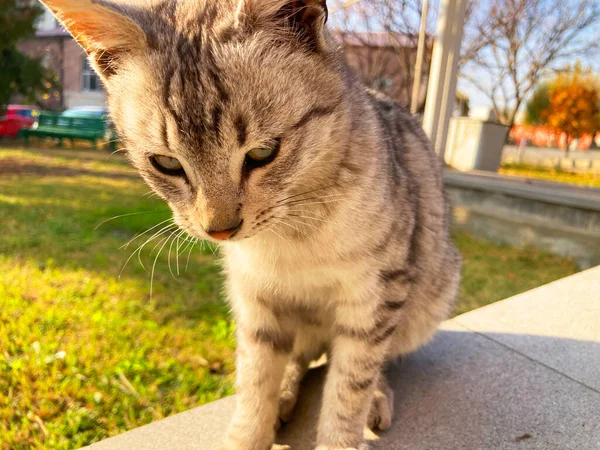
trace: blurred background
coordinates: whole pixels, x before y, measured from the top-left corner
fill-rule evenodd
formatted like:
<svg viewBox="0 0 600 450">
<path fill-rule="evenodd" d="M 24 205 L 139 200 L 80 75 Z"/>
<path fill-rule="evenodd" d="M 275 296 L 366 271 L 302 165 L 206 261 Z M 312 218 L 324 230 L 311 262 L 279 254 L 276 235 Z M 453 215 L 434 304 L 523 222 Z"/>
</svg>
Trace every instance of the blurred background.
<svg viewBox="0 0 600 450">
<path fill-rule="evenodd" d="M 106 109 L 106 93 L 80 47 L 44 7 L 18 0 L 0 0 L 0 385 L 0 449 L 76 448 L 233 393 L 234 328 L 223 299 L 217 250 L 183 235 L 176 229 L 166 206 L 152 195 L 126 161 Z M 420 119 L 445 167 L 444 179 L 453 207 L 453 238 L 466 260 L 456 315 L 600 264 L 600 5 L 597 0 L 355 0 L 329 2 L 331 30 L 346 58 L 367 86 L 391 96 Z"/>
</svg>

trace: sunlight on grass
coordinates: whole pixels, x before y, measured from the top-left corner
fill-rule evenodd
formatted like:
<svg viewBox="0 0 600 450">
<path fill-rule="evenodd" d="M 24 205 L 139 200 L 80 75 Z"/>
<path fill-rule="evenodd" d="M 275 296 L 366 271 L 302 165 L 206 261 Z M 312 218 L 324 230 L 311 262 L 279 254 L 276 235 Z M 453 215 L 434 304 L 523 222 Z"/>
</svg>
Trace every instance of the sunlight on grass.
<svg viewBox="0 0 600 450">
<path fill-rule="evenodd" d="M 158 257 L 153 298 L 149 296 L 149 276 L 134 258 L 119 276 L 122 266 L 141 240 L 127 249 L 119 248 L 134 235 L 169 217 L 170 213 L 162 203 L 143 196 L 148 190 L 125 165 L 121 157 L 108 158 L 99 152 L 73 151 L 70 158 L 64 158 L 60 168 L 72 170 L 67 176 L 34 176 L 3 173 L 0 182 L 3 237 L 0 243 L 0 445 L 2 449 L 49 448 L 75 448 L 232 393 L 233 327 L 221 298 L 221 276 L 212 253 L 206 254 L 196 248 L 191 254 L 188 273 L 184 273 L 186 255 L 180 256 L 181 276 L 171 277 L 166 251 Z M 76 173 L 89 158 L 96 161 L 99 177 Z M 26 152 L 26 161 L 39 166 L 53 154 L 49 149 L 39 159 L 33 151 Z M 131 178 L 111 178 L 104 175 L 120 164 Z M 150 244 L 140 256 L 147 266 L 157 257 Z M 107 218 L 133 212 L 141 214 L 107 222 L 96 230 L 96 226 Z M 106 161 L 97 162 L 100 153 Z M 0 151 L 0 158 L 5 161 L 4 151 Z"/>
<path fill-rule="evenodd" d="M 600 188 L 600 173 L 574 173 L 565 171 L 559 168 L 552 169 L 548 168 L 544 168 L 522 164 L 505 164 L 499 169 L 499 173 L 503 175 L 514 176 L 544 180 L 590 187 L 596 187 Z"/>
<path fill-rule="evenodd" d="M 551 282 L 577 272 L 578 268 L 575 262 L 570 258 L 562 257 L 532 247 L 516 248 L 505 245 L 499 245 L 479 239 L 474 238 L 467 233 L 461 232 L 454 232 L 453 239 L 464 259 L 463 275 L 458 304 L 453 314 L 457 315 Z"/>
<path fill-rule="evenodd" d="M 0 211 L 2 235 L 0 242 L 0 449 L 73 449 L 233 393 L 234 328 L 222 297 L 222 276 L 212 251 L 194 247 L 186 272 L 187 252 L 180 256 L 178 277 L 175 250 L 158 253 L 154 243 L 147 244 L 140 257 L 147 269 L 157 259 L 152 299 L 150 295 L 150 275 L 134 257 L 119 275 L 127 258 L 148 235 L 134 241 L 128 249 L 120 248 L 137 234 L 171 217 L 164 203 L 146 196 L 148 190 L 121 156 L 90 150 L 0 150 Z M 513 249 L 481 241 L 459 232 L 454 237 L 465 257 L 465 273 L 458 313 L 487 304 L 577 271 L 573 261 L 528 249 Z M 137 214 L 111 220 L 96 229 L 107 218 L 133 213 Z"/>
<path fill-rule="evenodd" d="M 8 394 L 0 400 L 0 436 L 15 448 L 37 444 L 54 448 L 72 448 L 219 398 L 232 392 L 230 377 L 233 346 L 232 327 L 223 308 L 212 305 L 186 307 L 179 302 L 180 312 L 148 298 L 147 283 L 138 279 L 119 279 L 108 274 L 80 269 L 67 269 L 50 260 L 44 262 L 3 257 L 0 262 L 3 279 L 0 290 L 3 307 L 0 313 L 0 339 L 4 360 L 0 362 L 0 391 Z M 5 427 L 20 423 L 18 433 L 13 434 Z"/>
</svg>

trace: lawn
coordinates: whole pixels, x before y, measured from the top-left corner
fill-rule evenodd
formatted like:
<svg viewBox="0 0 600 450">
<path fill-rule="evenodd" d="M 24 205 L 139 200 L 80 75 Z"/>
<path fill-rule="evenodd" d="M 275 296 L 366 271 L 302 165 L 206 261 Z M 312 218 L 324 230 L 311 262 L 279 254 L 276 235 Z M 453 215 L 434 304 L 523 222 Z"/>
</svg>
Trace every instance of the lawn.
<svg viewBox="0 0 600 450">
<path fill-rule="evenodd" d="M 133 250 L 161 229 L 157 227 L 136 239 L 136 235 L 170 218 L 167 208 L 152 195 L 121 156 L 90 150 L 42 150 L 0 149 L 0 393 L 0 450 L 40 448 L 73 449 L 233 393 L 233 326 L 222 298 L 220 272 L 211 248 L 202 249 L 183 240 L 166 240 L 169 234 L 160 235 L 125 265 Z M 495 245 L 458 232 L 454 237 L 465 258 L 464 277 L 457 314 L 577 272 L 574 262 L 529 248 L 519 249 Z M 106 219 L 127 214 L 104 223 Z"/>
<path fill-rule="evenodd" d="M 600 188 L 600 173 L 569 172 L 558 168 L 553 169 L 549 168 L 539 167 L 522 164 L 505 164 L 500 168 L 499 173 L 503 175 L 523 177 L 570 184 L 581 186 L 594 187 Z"/>
</svg>

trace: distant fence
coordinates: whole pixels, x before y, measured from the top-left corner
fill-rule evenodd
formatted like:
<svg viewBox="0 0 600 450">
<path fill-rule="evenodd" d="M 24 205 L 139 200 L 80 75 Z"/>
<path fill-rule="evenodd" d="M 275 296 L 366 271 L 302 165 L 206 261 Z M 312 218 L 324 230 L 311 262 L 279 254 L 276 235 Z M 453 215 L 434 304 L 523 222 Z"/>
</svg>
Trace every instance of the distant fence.
<svg viewBox="0 0 600 450">
<path fill-rule="evenodd" d="M 524 164 L 539 167 L 553 169 L 560 169 L 567 172 L 584 173 L 595 173 L 600 174 L 600 151 L 592 151 L 580 152 L 576 151 L 570 152 L 567 157 L 565 152 L 561 151 L 531 147 L 527 147 L 523 149 L 511 146 L 506 146 L 502 158 L 502 164 Z"/>
</svg>

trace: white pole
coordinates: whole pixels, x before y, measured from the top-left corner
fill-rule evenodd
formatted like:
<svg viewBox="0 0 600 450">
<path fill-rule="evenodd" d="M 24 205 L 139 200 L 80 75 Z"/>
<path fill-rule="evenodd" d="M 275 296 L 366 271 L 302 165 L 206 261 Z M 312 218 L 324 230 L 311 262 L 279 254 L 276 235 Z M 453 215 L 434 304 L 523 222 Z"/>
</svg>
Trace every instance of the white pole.
<svg viewBox="0 0 600 450">
<path fill-rule="evenodd" d="M 438 128 L 434 145 L 436 152 L 443 162 L 444 158 L 449 125 L 453 111 L 456 98 L 457 72 L 460 55 L 464 26 L 466 9 L 468 0 L 457 0 L 458 4 L 456 5 L 455 12 L 452 22 L 452 34 L 451 38 L 447 43 L 449 50 L 443 90 L 442 101 L 440 108 L 440 117 L 438 123 Z"/>
<path fill-rule="evenodd" d="M 423 5 L 421 17 L 419 36 L 416 60 L 411 103 L 411 114 L 415 115 L 418 111 L 418 105 L 421 87 L 422 72 L 422 68 L 426 45 L 426 32 L 429 4 L 429 0 L 423 0 Z"/>
<path fill-rule="evenodd" d="M 431 64 L 428 83 L 427 98 L 423 122 L 423 128 L 433 144 L 436 142 L 437 133 L 443 94 L 444 82 L 446 78 L 446 71 L 448 64 L 449 42 L 452 36 L 452 24 L 457 0 L 441 0 Z"/>
</svg>

